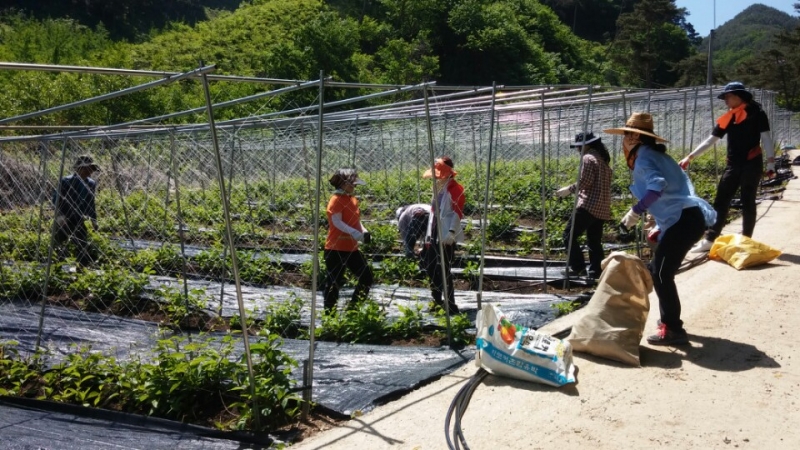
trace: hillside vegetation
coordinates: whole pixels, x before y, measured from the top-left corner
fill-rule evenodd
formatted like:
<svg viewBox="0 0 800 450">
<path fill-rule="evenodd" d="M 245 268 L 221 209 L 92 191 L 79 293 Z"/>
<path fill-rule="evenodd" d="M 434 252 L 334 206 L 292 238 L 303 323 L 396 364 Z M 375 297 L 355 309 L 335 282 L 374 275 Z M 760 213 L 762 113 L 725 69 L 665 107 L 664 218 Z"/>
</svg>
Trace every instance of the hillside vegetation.
<svg viewBox="0 0 800 450">
<path fill-rule="evenodd" d="M 432 79 L 443 85 L 519 85 L 596 83 L 640 87 L 665 87 L 694 84 L 705 78 L 704 56 L 696 51 L 697 36 L 684 11 L 669 0 L 577 2 L 544 0 L 183 0 L 172 2 L 131 0 L 114 9 L 106 1 L 61 2 L 53 0 L 34 1 L 3 1 L 0 19 L 0 60 L 19 62 L 148 69 L 179 72 L 214 63 L 217 73 L 288 79 L 314 80 L 321 71 L 337 80 L 366 83 L 413 84 Z M 0 107 L 6 117 L 59 105 L 140 84 L 152 79 L 43 72 L 2 71 Z M 27 120 L 26 124 L 75 124 L 98 125 L 139 119 L 203 105 L 203 95 L 196 83 L 177 83 L 167 87 L 131 95 L 112 101 Z M 717 37 L 719 59 L 742 67 L 741 53 L 752 51 L 737 39 L 751 39 L 751 33 L 770 34 L 760 23 L 776 16 L 773 9 L 758 4 L 736 17 L 748 25 L 729 32 L 722 26 Z M 220 110 L 221 119 L 271 110 L 279 110 L 304 99 L 304 93 Z M 269 86 L 240 83 L 214 83 L 212 95 L 219 102 L 259 92 Z M 353 94 L 329 90 L 330 100 Z M 780 27 L 787 28 L 794 19 L 784 14 Z M 725 41 L 735 39 L 735 47 L 727 47 Z M 784 87 L 767 84 L 768 88 L 780 90 Z M 587 17 L 597 18 L 589 26 Z"/>
</svg>

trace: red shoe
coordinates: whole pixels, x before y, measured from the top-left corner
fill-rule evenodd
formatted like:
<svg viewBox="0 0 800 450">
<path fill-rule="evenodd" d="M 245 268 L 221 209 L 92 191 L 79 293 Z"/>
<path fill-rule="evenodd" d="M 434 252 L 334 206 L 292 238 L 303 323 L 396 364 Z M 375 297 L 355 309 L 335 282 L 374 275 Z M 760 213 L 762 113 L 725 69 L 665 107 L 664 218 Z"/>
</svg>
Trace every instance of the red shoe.
<svg viewBox="0 0 800 450">
<path fill-rule="evenodd" d="M 666 346 L 675 345 L 684 345 L 689 344 L 688 336 L 685 330 L 675 331 L 669 329 L 666 324 L 664 324 L 659 321 L 656 334 L 647 337 L 647 342 L 652 345 L 662 345 Z"/>
</svg>

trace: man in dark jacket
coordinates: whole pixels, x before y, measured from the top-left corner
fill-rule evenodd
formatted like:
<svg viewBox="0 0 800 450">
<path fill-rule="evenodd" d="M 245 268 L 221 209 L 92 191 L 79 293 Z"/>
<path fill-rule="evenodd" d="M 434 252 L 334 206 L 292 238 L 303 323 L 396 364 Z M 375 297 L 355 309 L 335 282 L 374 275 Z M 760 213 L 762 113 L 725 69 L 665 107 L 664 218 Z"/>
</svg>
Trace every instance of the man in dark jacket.
<svg viewBox="0 0 800 450">
<path fill-rule="evenodd" d="M 88 233 L 85 223 L 87 217 L 91 220 L 94 230 L 98 229 L 95 201 L 96 183 L 90 176 L 99 169 L 90 156 L 79 156 L 74 165 L 74 173 L 61 179 L 54 199 L 55 211 L 55 230 L 54 235 L 55 243 L 61 247 L 60 252 L 62 257 L 64 256 L 65 244 L 68 240 L 75 246 L 77 253 L 76 259 L 81 266 L 87 266 L 91 264 L 93 259 L 90 253 L 88 238 Z"/>
</svg>

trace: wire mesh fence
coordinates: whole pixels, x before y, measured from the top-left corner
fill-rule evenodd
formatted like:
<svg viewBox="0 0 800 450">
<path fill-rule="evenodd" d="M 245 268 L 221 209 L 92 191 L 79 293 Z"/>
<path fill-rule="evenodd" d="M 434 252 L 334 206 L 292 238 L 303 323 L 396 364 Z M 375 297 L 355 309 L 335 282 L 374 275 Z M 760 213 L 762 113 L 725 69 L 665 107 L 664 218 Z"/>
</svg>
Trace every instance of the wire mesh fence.
<svg viewBox="0 0 800 450">
<path fill-rule="evenodd" d="M 722 106 L 715 97 L 719 89 L 700 88 L 642 91 L 589 86 L 451 89 L 436 88 L 429 97 L 421 92 L 429 86 L 404 87 L 400 95 L 377 87 L 369 93 L 326 104 L 317 97 L 302 107 L 218 122 L 212 135 L 203 108 L 188 114 L 195 125 L 174 125 L 167 116 L 149 121 L 146 127 L 120 126 L 1 139 L 0 170 L 2 316 L 18 322 L 13 327 L 6 323 L 4 335 L 26 343 L 30 352 L 41 345 L 66 355 L 88 344 L 99 350 L 147 348 L 160 335 L 195 331 L 266 330 L 285 338 L 309 338 L 308 329 L 322 308 L 320 254 L 326 231 L 325 205 L 332 190 L 326 179 L 339 167 L 355 167 L 367 184 L 358 188 L 362 218 L 374 239 L 362 246 L 377 276 L 370 296 L 393 318 L 403 317 L 399 306 L 426 311 L 430 293 L 416 262 L 403 255 L 394 212 L 401 205 L 430 202 L 432 183 L 421 176 L 437 156 L 450 155 L 468 196 L 464 219 L 468 240 L 460 249 L 462 276 L 474 280 L 490 255 L 518 255 L 543 260 L 543 280 L 562 278 L 564 254 L 561 232 L 574 204 L 551 197 L 556 188 L 576 181 L 579 153 L 569 148 L 577 132 L 620 127 L 633 111 L 650 111 L 658 134 L 669 140 L 669 153 L 678 160 L 709 135 Z M 80 155 L 91 155 L 96 165 L 96 230 L 90 221 L 72 224 L 71 239 L 58 239 L 57 190 Z M 756 91 L 756 97 L 770 116 L 774 140 L 784 145 L 800 141 L 800 120 L 777 107 L 773 92 Z M 613 156 L 615 198 L 619 208 L 629 207 L 628 176 L 617 135 L 602 135 Z M 111 332 L 119 338 L 111 340 L 99 330 L 121 319 L 144 319 L 156 326 Z M 457 297 L 462 301 L 481 297 L 479 282 Z M 724 165 L 724 146 L 717 146 L 711 168 Z M 343 287 L 342 299 L 352 293 L 353 279 Z M 392 94 L 394 99 L 378 105 L 374 98 Z M 238 268 L 234 274 L 231 255 L 235 252 Z M 82 248 L 89 254 L 88 262 L 80 259 Z M 313 346 L 307 349 L 313 365 Z M 225 235 L 231 232 L 233 248 Z"/>
</svg>

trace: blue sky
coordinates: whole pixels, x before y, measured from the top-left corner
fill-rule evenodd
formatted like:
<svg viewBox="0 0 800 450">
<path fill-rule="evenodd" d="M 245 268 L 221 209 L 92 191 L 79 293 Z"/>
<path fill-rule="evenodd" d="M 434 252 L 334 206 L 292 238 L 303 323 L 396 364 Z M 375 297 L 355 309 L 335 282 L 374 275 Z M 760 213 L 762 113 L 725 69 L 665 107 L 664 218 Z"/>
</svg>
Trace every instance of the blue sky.
<svg viewBox="0 0 800 450">
<path fill-rule="evenodd" d="M 800 0 L 682 0 L 676 0 L 675 2 L 678 7 L 686 8 L 690 14 L 686 20 L 693 25 L 698 34 L 702 37 L 707 37 L 716 22 L 716 28 L 722 25 L 734 17 L 749 6 L 756 3 L 763 4 L 785 12 L 793 16 L 797 17 L 793 7 L 794 2 L 800 2 Z M 716 8 L 714 7 L 716 1 Z"/>
</svg>

